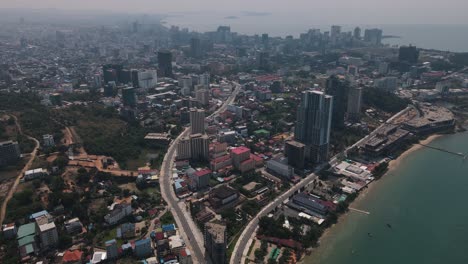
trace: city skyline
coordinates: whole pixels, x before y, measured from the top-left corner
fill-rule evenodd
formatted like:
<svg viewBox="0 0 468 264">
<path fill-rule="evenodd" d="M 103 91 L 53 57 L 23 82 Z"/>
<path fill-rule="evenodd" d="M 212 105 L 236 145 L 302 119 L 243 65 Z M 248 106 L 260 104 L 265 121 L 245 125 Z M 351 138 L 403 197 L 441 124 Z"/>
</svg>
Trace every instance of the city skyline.
<svg viewBox="0 0 468 264">
<path fill-rule="evenodd" d="M 250 17 L 264 18 L 272 15 L 284 17 L 297 21 L 323 21 L 323 24 L 330 24 L 336 21 L 343 24 L 346 20 L 350 23 L 375 24 L 375 23 L 394 24 L 468 24 L 468 19 L 463 12 L 468 6 L 466 1 L 452 0 L 432 3 L 428 5 L 426 1 L 419 0 L 410 2 L 399 0 L 390 2 L 386 1 L 379 1 L 361 0 L 357 3 L 341 0 L 334 0 L 325 2 L 295 1 L 294 5 L 287 4 L 280 1 L 270 1 L 262 0 L 251 2 L 245 0 L 225 2 L 220 6 L 219 1 L 210 0 L 194 1 L 178 0 L 169 2 L 142 0 L 128 2 L 120 0 L 112 0 L 94 1 L 86 0 L 78 2 L 51 0 L 34 1 L 30 0 L 20 0 L 0 3 L 0 8 L 31 9 L 50 9 L 88 11 L 95 10 L 134 14 L 137 13 L 169 15 L 181 15 L 199 13 L 220 13 L 224 15 L 237 16 L 241 18 Z"/>
</svg>

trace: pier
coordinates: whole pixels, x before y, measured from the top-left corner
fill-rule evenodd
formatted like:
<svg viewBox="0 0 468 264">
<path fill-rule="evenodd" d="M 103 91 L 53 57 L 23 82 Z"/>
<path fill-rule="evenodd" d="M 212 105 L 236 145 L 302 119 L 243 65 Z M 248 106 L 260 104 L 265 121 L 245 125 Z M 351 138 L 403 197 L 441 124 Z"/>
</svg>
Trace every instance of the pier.
<svg viewBox="0 0 468 264">
<path fill-rule="evenodd" d="M 364 214 L 370 215 L 370 212 L 354 208 L 350 207 L 348 209 L 352 211 L 358 212 Z"/>
<path fill-rule="evenodd" d="M 453 155 L 461 157 L 464 159 L 466 158 L 466 155 L 463 153 L 459 153 L 451 151 L 441 148 L 435 147 L 428 145 L 420 143 L 418 143 L 419 145 L 432 149 L 447 153 Z"/>
</svg>

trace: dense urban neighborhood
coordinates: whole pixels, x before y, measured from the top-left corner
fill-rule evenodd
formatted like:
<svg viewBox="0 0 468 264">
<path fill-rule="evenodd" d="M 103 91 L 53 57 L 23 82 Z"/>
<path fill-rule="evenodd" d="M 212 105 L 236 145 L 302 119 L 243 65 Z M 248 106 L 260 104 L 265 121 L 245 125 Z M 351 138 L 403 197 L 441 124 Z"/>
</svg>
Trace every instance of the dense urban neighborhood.
<svg viewBox="0 0 468 264">
<path fill-rule="evenodd" d="M 104 24 L 98 20 L 85 23 L 36 23 L 25 16 L 1 25 L 0 32 L 0 189 L 1 212 L 0 263 L 214 263 L 298 263 L 317 246 L 324 231 L 338 221 L 345 212 L 369 213 L 349 206 L 362 190 L 385 174 L 391 161 L 413 145 L 426 138 L 434 133 L 452 133 L 463 129 L 468 101 L 468 54 L 423 49 L 413 46 L 392 46 L 383 44 L 384 32 L 377 28 L 356 28 L 348 33 L 336 24 L 325 32 L 312 28 L 298 37 L 236 34 L 229 26 L 220 26 L 209 32 L 196 32 L 174 26 L 165 26 L 158 17 L 142 16 L 126 22 L 110 16 Z"/>
</svg>

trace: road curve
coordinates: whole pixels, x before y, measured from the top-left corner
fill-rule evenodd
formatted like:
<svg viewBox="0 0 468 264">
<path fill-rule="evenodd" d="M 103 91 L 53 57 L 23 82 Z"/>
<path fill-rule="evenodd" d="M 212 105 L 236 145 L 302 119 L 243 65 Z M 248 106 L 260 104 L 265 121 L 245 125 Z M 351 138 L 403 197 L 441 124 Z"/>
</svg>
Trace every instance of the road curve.
<svg viewBox="0 0 468 264">
<path fill-rule="evenodd" d="M 249 241 L 251 237 L 258 225 L 259 221 L 261 217 L 265 216 L 272 211 L 277 207 L 284 201 L 291 196 L 298 190 L 312 182 L 317 176 L 315 174 L 325 166 L 323 165 L 318 168 L 311 174 L 292 187 L 292 188 L 278 197 L 272 202 L 265 207 L 249 222 L 247 226 L 242 233 L 237 242 L 230 260 L 230 264 L 237 264 L 242 263 L 243 258 L 243 254 L 249 245 L 248 241 Z M 382 127 L 391 122 L 398 117 L 404 114 L 412 108 L 409 106 L 393 116 L 389 119 L 383 124 L 366 136 L 348 148 L 344 151 L 345 155 L 350 149 L 360 145 L 363 141 L 377 133 Z M 329 164 L 333 165 L 338 162 L 338 154 L 330 159 Z"/>
<path fill-rule="evenodd" d="M 0 225 L 2 225 L 5 217 L 6 215 L 6 211 L 9 200 L 10 200 L 16 191 L 16 190 L 25 171 L 27 171 L 31 166 L 37 154 L 38 149 L 40 145 L 39 141 L 31 136 L 25 135 L 27 138 L 34 141 L 36 145 L 30 155 L 30 159 L 29 160 L 18 175 L 12 187 L 10 188 L 8 193 L 3 202 L 0 213 Z M 19 123 L 16 116 L 12 115 L 11 115 L 15 120 L 15 121 L 17 128 L 19 134 L 23 134 L 23 132 Z"/>
<path fill-rule="evenodd" d="M 197 230 L 192 230 L 190 226 L 197 226 L 194 224 L 190 225 L 188 221 L 194 221 L 191 217 L 179 207 L 177 198 L 172 187 L 171 178 L 173 162 L 175 158 L 177 145 L 180 139 L 188 135 L 190 129 L 186 128 L 170 145 L 161 165 L 160 181 L 161 195 L 168 204 L 170 209 L 174 215 L 177 224 L 182 234 L 184 234 L 188 238 L 185 242 L 188 247 L 192 249 L 193 254 L 192 255 L 193 263 L 205 263 L 204 252 L 203 245 L 198 244 L 194 233 L 199 231 Z M 234 101 L 241 88 L 241 86 L 237 83 L 232 83 L 235 85 L 235 89 L 231 94 L 217 110 L 209 116 L 211 118 L 226 110 L 228 105 Z"/>
</svg>

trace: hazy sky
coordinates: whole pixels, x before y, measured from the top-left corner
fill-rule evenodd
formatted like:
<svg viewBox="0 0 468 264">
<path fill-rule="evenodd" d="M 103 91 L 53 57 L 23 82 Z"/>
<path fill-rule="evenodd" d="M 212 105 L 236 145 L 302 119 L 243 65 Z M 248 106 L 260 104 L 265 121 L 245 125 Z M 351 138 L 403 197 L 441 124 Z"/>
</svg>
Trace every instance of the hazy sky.
<svg viewBox="0 0 468 264">
<path fill-rule="evenodd" d="M 228 1 L 222 0 L 91 0 L 0 0 L 0 8 L 51 8 L 81 10 L 106 10 L 119 12 L 140 13 L 197 12 L 208 11 L 213 12 L 234 13 L 244 11 L 269 12 L 275 14 L 293 14 L 314 17 L 329 21 L 344 21 L 348 19 L 353 23 L 389 23 L 444 24 L 468 24 L 468 0 L 342 0 L 234 0 Z"/>
</svg>

